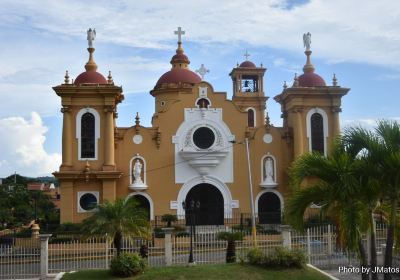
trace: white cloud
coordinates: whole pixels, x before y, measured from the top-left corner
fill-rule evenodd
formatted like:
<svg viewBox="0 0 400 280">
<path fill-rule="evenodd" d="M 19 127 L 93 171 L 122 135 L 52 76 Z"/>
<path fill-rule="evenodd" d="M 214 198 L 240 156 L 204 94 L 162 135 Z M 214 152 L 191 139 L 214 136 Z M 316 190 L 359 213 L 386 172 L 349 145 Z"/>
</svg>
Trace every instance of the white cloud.
<svg viewBox="0 0 400 280">
<path fill-rule="evenodd" d="M 16 23 L 27 22 L 35 28 L 48 32 L 84 38 L 84 28 L 95 26 L 98 31 L 98 40 L 112 42 L 118 44 L 148 48 L 164 48 L 167 41 L 174 38 L 172 31 L 181 24 L 187 32 L 186 40 L 225 43 L 239 42 L 261 46 L 267 46 L 280 49 L 297 50 L 302 49 L 301 34 L 310 31 L 313 35 L 312 48 L 316 54 L 333 62 L 347 61 L 366 62 L 381 65 L 399 65 L 400 61 L 400 31 L 397 27 L 400 23 L 400 2 L 389 0 L 366 0 L 361 4 L 357 1 L 339 0 L 335 1 L 325 0 L 315 0 L 287 9 L 287 0 L 254 1 L 250 0 L 232 0 L 172 1 L 157 0 L 149 2 L 124 0 L 110 6 L 109 1 L 100 1 L 97 6 L 92 3 L 79 1 L 24 1 L 23 7 L 12 0 L 3 2 L 5 25 L 11 20 Z"/>
<path fill-rule="evenodd" d="M 45 151 L 44 144 L 46 137 L 47 128 L 43 124 L 40 115 L 32 111 L 30 119 L 25 119 L 21 117 L 12 117 L 0 119 L 0 155 L 1 177 L 9 175 L 15 171 L 19 174 L 29 176 L 48 175 L 52 172 L 58 169 L 61 162 L 61 155 L 56 153 L 49 153 Z"/>
</svg>

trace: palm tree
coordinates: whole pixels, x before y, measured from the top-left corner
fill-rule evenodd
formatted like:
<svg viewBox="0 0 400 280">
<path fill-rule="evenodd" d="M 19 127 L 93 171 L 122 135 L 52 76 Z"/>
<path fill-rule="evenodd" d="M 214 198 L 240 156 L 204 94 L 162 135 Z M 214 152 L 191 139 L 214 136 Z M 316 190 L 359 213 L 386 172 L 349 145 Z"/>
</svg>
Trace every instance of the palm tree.
<svg viewBox="0 0 400 280">
<path fill-rule="evenodd" d="M 240 232 L 229 232 L 225 231 L 223 232 L 219 232 L 217 237 L 219 239 L 227 241 L 227 245 L 226 260 L 227 263 L 232 263 L 236 262 L 236 241 L 243 240 L 243 234 Z"/>
<path fill-rule="evenodd" d="M 390 207 L 389 222 L 385 255 L 385 267 L 392 267 L 394 238 L 396 233 L 398 214 L 398 209 L 400 198 L 400 126 L 398 122 L 385 120 L 379 121 L 374 133 L 369 132 L 361 128 L 355 128 L 347 131 L 345 141 L 351 144 L 359 150 L 365 149 L 369 157 L 374 164 L 379 174 L 379 178 L 383 194 L 383 199 L 388 202 Z M 385 280 L 389 280 L 393 277 L 388 272 L 384 277 Z"/>
<path fill-rule="evenodd" d="M 337 222 L 339 239 L 349 251 L 358 252 L 362 266 L 368 266 L 365 249 L 362 243 L 362 234 L 368 230 L 369 226 L 368 211 L 366 205 L 363 200 L 363 197 L 372 198 L 374 192 L 370 191 L 371 184 L 366 178 L 364 168 L 366 168 L 366 164 L 364 160 L 345 147 L 339 139 L 335 144 L 332 152 L 330 156 L 326 157 L 318 153 L 304 154 L 295 161 L 290 169 L 289 175 L 294 192 L 288 202 L 285 214 L 286 220 L 295 228 L 299 230 L 304 230 L 304 214 L 307 209 L 312 203 L 322 205 L 322 211 L 330 213 Z M 361 279 L 369 279 L 368 275 L 363 274 Z M 305 182 L 307 187 L 302 186 Z"/>
<path fill-rule="evenodd" d="M 121 253 L 123 237 L 129 238 L 140 237 L 149 238 L 150 226 L 147 219 L 147 215 L 143 208 L 139 208 L 139 203 L 134 199 L 130 199 L 118 199 L 113 203 L 106 201 L 102 204 L 98 205 L 92 215 L 84 220 L 82 230 L 86 237 L 95 236 L 106 234 L 109 239 L 113 242 L 117 252 L 117 257 Z"/>
</svg>

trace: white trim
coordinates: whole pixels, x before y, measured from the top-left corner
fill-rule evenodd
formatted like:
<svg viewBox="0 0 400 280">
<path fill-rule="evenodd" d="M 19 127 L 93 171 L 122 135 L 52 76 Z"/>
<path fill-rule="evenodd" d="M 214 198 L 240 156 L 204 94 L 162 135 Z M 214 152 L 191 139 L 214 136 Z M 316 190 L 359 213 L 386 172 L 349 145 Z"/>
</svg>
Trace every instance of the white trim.
<svg viewBox="0 0 400 280">
<path fill-rule="evenodd" d="M 311 116 L 315 113 L 320 113 L 323 119 L 323 123 L 324 143 L 324 155 L 327 156 L 327 137 L 329 136 L 328 131 L 328 117 L 326 113 L 323 109 L 316 107 L 309 110 L 306 116 L 306 124 L 307 136 L 309 143 L 309 152 L 313 151 L 312 150 L 311 131 Z"/>
<path fill-rule="evenodd" d="M 90 210 L 86 210 L 82 208 L 81 209 L 80 201 L 81 197 L 86 194 L 91 194 L 95 196 L 97 200 L 97 204 L 99 204 L 99 191 L 78 191 L 77 194 L 77 212 L 79 213 L 83 213 L 92 212 L 96 210 L 94 209 Z"/>
<path fill-rule="evenodd" d="M 264 164 L 264 159 L 268 157 L 272 158 L 274 165 L 274 178 L 273 178 L 275 183 L 277 183 L 277 173 L 276 160 L 275 156 L 271 155 L 269 152 L 261 158 L 261 185 L 264 181 L 264 169 L 265 171 Z"/>
<path fill-rule="evenodd" d="M 258 216 L 258 204 L 260 197 L 264 194 L 269 192 L 273 193 L 278 196 L 278 197 L 280 200 L 281 218 L 282 218 L 284 207 L 284 199 L 280 192 L 276 190 L 266 189 L 268 190 L 264 190 L 258 193 L 255 199 L 255 215 Z"/>
<path fill-rule="evenodd" d="M 248 107 L 247 109 L 246 107 L 246 112 L 247 112 L 250 110 L 254 111 L 253 112 L 254 126 L 252 127 L 256 127 L 257 126 L 256 119 L 256 111 L 254 107 Z M 247 126 L 249 122 L 248 121 L 248 113 L 247 114 Z"/>
<path fill-rule="evenodd" d="M 95 109 L 87 107 L 82 109 L 77 113 L 76 118 L 76 138 L 78 141 L 78 160 L 97 160 L 98 158 L 98 140 L 100 137 L 100 117 L 99 113 Z M 82 158 L 81 155 L 81 119 L 84 113 L 92 113 L 95 119 L 95 157 L 93 158 Z"/>
<path fill-rule="evenodd" d="M 206 99 L 209 103 L 208 107 L 206 108 L 201 108 L 202 109 L 210 109 L 212 106 L 211 100 L 207 97 L 200 97 L 196 99 L 195 104 L 195 108 L 200 108 L 199 106 L 197 103 L 200 99 Z"/>
<path fill-rule="evenodd" d="M 147 170 L 147 166 L 146 162 L 144 158 L 138 154 L 137 154 L 132 158 L 131 159 L 129 165 L 129 172 L 130 172 L 129 176 L 130 180 L 130 184 L 133 184 L 133 180 L 134 181 L 132 177 L 132 167 L 133 169 L 132 163 L 133 163 L 135 159 L 140 159 L 143 163 L 143 168 L 142 166 L 143 174 L 143 182 L 146 186 L 146 178 Z"/>
<path fill-rule="evenodd" d="M 140 195 L 144 197 L 148 200 L 150 208 L 150 219 L 153 220 L 154 220 L 154 205 L 152 200 L 149 194 L 148 194 L 144 192 L 131 192 L 125 199 L 127 200 L 132 197 L 135 196 Z"/>
<path fill-rule="evenodd" d="M 223 197 L 224 201 L 224 218 L 232 218 L 232 196 L 230 191 L 228 187 L 221 181 L 217 178 L 210 176 L 199 176 L 194 178 L 193 178 L 184 184 L 181 188 L 178 194 L 177 201 L 177 213 L 178 217 L 184 217 L 185 212 L 182 206 L 182 202 L 186 200 L 187 195 L 191 189 L 197 185 L 205 183 L 212 185 L 218 189 L 221 193 Z"/>
</svg>

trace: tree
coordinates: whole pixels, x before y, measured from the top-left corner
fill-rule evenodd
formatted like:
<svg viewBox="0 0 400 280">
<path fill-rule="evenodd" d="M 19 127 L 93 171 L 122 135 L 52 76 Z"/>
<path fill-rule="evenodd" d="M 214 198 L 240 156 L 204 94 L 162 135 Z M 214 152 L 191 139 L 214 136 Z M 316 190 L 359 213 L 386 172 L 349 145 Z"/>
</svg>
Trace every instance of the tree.
<svg viewBox="0 0 400 280">
<path fill-rule="evenodd" d="M 243 240 L 243 234 L 240 232 L 229 232 L 223 231 L 225 232 L 219 232 L 217 237 L 219 239 L 227 241 L 227 245 L 226 260 L 227 263 L 232 263 L 236 262 L 236 241 Z"/>
<path fill-rule="evenodd" d="M 329 213 L 335 219 L 338 229 L 339 239 L 344 247 L 349 251 L 358 252 L 362 266 L 368 266 L 365 249 L 362 243 L 362 234 L 366 232 L 370 227 L 369 211 L 364 200 L 370 199 L 377 200 L 375 191 L 376 187 L 367 175 L 367 171 L 368 163 L 339 140 L 334 145 L 332 153 L 327 158 L 318 153 L 305 154 L 300 157 L 292 164 L 289 174 L 291 182 L 294 192 L 288 202 L 285 214 L 286 220 L 295 228 L 299 230 L 304 230 L 304 213 L 312 203 L 323 206 L 321 210 Z M 368 275 L 363 274 L 362 279 L 368 279 Z"/>
<path fill-rule="evenodd" d="M 367 131 L 362 128 L 355 128 L 347 130 L 345 141 L 353 146 L 360 151 L 365 150 L 372 163 L 375 165 L 381 183 L 382 195 L 383 200 L 389 204 L 390 213 L 389 214 L 389 224 L 387 234 L 387 239 L 385 255 L 385 261 L 384 266 L 388 268 L 392 267 L 393 257 L 393 251 L 394 239 L 396 234 L 398 215 L 398 210 L 400 198 L 400 127 L 399 123 L 395 121 L 382 120 L 378 122 L 374 133 Z M 392 279 L 391 273 L 386 273 L 383 279 L 388 280 Z"/>
<path fill-rule="evenodd" d="M 139 206 L 139 203 L 133 198 L 130 199 L 117 199 L 114 203 L 107 201 L 96 206 L 94 213 L 83 221 L 82 231 L 85 237 L 96 236 L 106 234 L 109 239 L 113 242 L 117 252 L 117 256 L 121 255 L 123 237 L 130 239 L 137 237 L 149 238 L 150 227 L 145 210 Z"/>
</svg>

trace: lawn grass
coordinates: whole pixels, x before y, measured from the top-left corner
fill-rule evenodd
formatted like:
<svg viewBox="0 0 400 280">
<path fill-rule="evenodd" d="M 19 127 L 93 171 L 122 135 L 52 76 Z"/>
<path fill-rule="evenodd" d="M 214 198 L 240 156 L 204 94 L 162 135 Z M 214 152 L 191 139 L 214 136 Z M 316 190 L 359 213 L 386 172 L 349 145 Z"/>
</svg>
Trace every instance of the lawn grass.
<svg viewBox="0 0 400 280">
<path fill-rule="evenodd" d="M 210 265 L 200 266 L 200 265 L 188 267 L 181 266 L 157 268 L 149 268 L 144 274 L 130 278 L 116 278 L 111 276 L 107 270 L 94 270 L 77 272 L 72 274 L 65 274 L 61 280 L 76 280 L 74 279 L 85 280 L 119 279 L 136 280 L 204 280 L 202 279 L 213 280 L 248 280 L 246 279 L 256 280 L 328 280 L 329 278 L 309 268 L 298 270 L 300 269 L 276 270 L 269 270 L 262 268 L 248 265 L 234 264 L 225 264 L 221 265 Z"/>
</svg>

